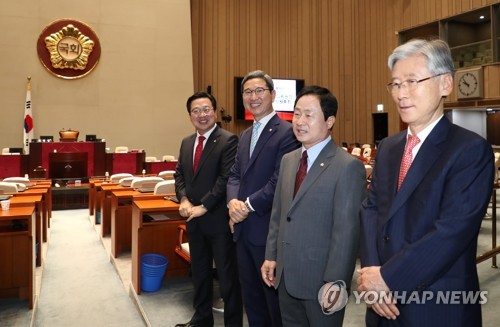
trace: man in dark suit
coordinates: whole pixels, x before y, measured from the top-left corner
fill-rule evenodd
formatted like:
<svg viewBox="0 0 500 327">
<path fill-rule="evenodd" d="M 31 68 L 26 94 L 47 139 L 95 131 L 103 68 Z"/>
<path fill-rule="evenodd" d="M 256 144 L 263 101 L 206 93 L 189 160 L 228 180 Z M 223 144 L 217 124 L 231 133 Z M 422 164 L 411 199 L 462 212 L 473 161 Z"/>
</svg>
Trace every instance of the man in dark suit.
<svg viewBox="0 0 500 327">
<path fill-rule="evenodd" d="M 254 117 L 254 125 L 242 132 L 235 162 L 231 170 L 227 187 L 227 196 L 230 218 L 230 226 L 234 233 L 233 238 L 236 242 L 238 263 L 243 300 L 250 326 L 281 326 L 281 320 L 276 290 L 266 287 L 261 278 L 260 268 L 264 260 L 265 245 L 268 232 L 270 215 L 275 188 L 278 177 L 280 163 L 283 155 L 299 147 L 298 143 L 293 134 L 291 124 L 278 117 L 273 109 L 272 103 L 276 94 L 272 78 L 262 71 L 255 71 L 246 75 L 242 82 L 242 90 L 244 106 Z"/>
<path fill-rule="evenodd" d="M 285 155 L 282 160 L 273 206 L 266 248 L 266 259 L 262 267 L 262 278 L 268 286 L 273 286 L 278 290 L 283 326 L 343 326 L 344 308 L 353 273 L 359 246 L 359 209 L 365 193 L 366 173 L 363 163 L 336 145 L 331 136 L 331 131 L 335 122 L 338 107 L 337 100 L 328 89 L 317 86 L 307 86 L 298 94 L 295 104 L 292 124 L 295 136 L 303 144 L 301 148 Z M 332 311 L 324 310 L 335 303 L 325 303 L 327 297 L 322 297 L 322 301 L 318 303 L 318 295 L 325 291 L 325 285 L 329 282 L 344 286 L 342 299 L 344 303 Z"/>
<path fill-rule="evenodd" d="M 196 311 L 188 323 L 175 325 L 179 327 L 202 326 L 213 326 L 212 302 L 213 298 L 213 281 L 212 268 L 214 260 L 217 269 L 222 297 L 224 301 L 224 318 L 225 326 L 242 326 L 242 301 L 237 269 L 235 248 L 228 225 L 228 210 L 226 206 L 226 185 L 230 169 L 234 162 L 238 140 L 237 136 L 216 126 L 217 108 L 215 97 L 205 92 L 197 92 L 187 100 L 187 108 L 192 124 L 197 129 L 195 133 L 183 139 L 174 177 L 177 197 L 180 201 L 179 213 L 186 218 L 186 226 L 189 237 L 192 277 L 194 288 L 194 296 L 193 305 Z"/>
<path fill-rule="evenodd" d="M 491 196 L 494 170 L 493 152 L 490 144 L 478 135 L 451 123 L 443 116 L 444 99 L 452 92 L 454 67 L 448 45 L 442 40 L 413 40 L 396 48 L 388 59 L 392 75 L 388 88 L 395 102 L 402 121 L 408 124 L 408 129 L 384 140 L 379 145 L 369 195 L 363 206 L 361 221 L 362 230 L 360 275 L 358 279 L 358 290 L 372 292 L 366 318 L 367 326 L 481 326 L 481 297 L 468 303 L 466 296 L 478 296 L 479 286 L 476 265 L 477 236 Z"/>
</svg>

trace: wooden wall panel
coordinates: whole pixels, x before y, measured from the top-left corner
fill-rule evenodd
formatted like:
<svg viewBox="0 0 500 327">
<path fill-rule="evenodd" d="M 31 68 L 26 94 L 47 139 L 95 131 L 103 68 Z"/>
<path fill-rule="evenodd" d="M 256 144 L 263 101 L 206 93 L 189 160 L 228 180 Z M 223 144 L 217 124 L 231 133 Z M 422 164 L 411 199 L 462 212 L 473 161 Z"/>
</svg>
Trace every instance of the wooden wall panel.
<svg viewBox="0 0 500 327">
<path fill-rule="evenodd" d="M 399 131 L 399 117 L 385 86 L 390 76 L 387 66 L 387 57 L 398 42 L 397 31 L 414 27 L 491 4 L 500 2 L 491 0 L 460 0 L 454 1 L 416 0 L 257 0 L 253 1 L 235 0 L 191 0 L 192 15 L 194 80 L 196 90 L 203 90 L 210 84 L 221 108 L 234 117 L 234 76 L 243 76 L 248 72 L 260 68 L 274 77 L 305 79 L 307 84 L 318 84 L 329 88 L 338 98 L 340 108 L 333 134 L 336 141 L 359 142 L 373 142 L 371 114 L 376 111 L 376 104 L 383 104 L 385 111 L 389 113 L 389 135 Z M 248 126 L 250 122 L 232 121 L 226 128 L 238 134 Z"/>
</svg>

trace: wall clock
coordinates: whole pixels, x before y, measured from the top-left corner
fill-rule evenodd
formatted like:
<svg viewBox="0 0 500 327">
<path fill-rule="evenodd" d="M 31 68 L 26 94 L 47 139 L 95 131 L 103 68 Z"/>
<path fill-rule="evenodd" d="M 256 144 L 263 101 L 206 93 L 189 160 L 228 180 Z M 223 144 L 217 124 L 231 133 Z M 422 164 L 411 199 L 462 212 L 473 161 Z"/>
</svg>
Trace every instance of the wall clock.
<svg viewBox="0 0 500 327">
<path fill-rule="evenodd" d="M 457 95 L 457 99 L 483 98 L 483 67 L 477 67 L 472 69 L 462 70 L 456 72 L 455 76 Z"/>
</svg>

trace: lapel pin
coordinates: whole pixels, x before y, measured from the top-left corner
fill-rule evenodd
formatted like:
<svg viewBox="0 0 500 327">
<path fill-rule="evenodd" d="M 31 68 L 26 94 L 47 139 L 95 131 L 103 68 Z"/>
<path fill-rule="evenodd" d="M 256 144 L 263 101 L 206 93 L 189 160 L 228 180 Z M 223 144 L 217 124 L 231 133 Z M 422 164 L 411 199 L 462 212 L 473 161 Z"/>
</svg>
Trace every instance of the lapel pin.
<svg viewBox="0 0 500 327">
<path fill-rule="evenodd" d="M 272 128 L 271 129 L 270 127 L 269 132 L 272 132 Z"/>
<path fill-rule="evenodd" d="M 324 165 L 324 163 L 320 163 L 320 166 L 323 167 Z"/>
</svg>

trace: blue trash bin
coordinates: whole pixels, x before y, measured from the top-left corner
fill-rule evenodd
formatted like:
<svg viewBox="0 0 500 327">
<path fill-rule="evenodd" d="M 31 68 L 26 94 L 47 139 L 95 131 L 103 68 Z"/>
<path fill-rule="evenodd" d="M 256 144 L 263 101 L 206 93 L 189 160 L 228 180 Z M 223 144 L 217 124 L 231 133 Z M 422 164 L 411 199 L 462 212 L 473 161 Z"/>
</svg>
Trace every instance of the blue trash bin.
<svg viewBox="0 0 500 327">
<path fill-rule="evenodd" d="M 160 289 L 164 275 L 166 271 L 168 260 L 167 258 L 161 255 L 155 254 L 144 254 L 141 258 L 141 290 L 149 292 L 154 292 Z"/>
</svg>

